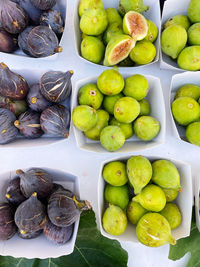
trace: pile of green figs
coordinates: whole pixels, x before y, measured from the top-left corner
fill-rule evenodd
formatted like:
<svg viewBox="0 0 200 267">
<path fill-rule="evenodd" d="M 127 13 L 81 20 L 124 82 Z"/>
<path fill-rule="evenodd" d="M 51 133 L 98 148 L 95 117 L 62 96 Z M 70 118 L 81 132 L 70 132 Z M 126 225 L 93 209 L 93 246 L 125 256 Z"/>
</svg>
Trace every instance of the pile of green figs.
<svg viewBox="0 0 200 267">
<path fill-rule="evenodd" d="M 80 200 L 73 192 L 59 184 L 53 182 L 53 177 L 50 172 L 40 168 L 32 168 L 26 171 L 18 170 L 15 172 L 18 175 L 8 181 L 5 192 L 5 201 L 0 203 L 0 241 L 8 240 L 16 234 L 21 238 L 26 239 L 32 239 L 37 237 L 43 233 L 48 240 L 61 245 L 67 243 L 72 237 L 74 228 L 74 224 L 78 219 L 82 211 L 91 208 L 89 202 Z"/>
<path fill-rule="evenodd" d="M 111 235 L 117 236 L 123 234 L 126 230 L 128 222 L 131 224 L 136 225 L 136 234 L 140 242 L 146 246 L 157 247 L 167 244 L 175 245 L 176 241 L 171 234 L 171 230 L 176 228 L 181 224 L 182 216 L 178 206 L 174 202 L 180 192 L 182 191 L 180 183 L 180 175 L 178 170 L 174 164 L 169 160 L 161 159 L 151 162 L 146 158 L 142 156 L 131 156 L 126 162 L 122 161 L 113 161 L 106 164 L 103 169 L 102 174 L 103 178 L 105 181 L 104 196 L 105 202 L 104 212 L 102 218 L 102 224 L 105 231 Z"/>
<path fill-rule="evenodd" d="M 40 137 L 44 134 L 48 137 L 61 137 L 66 138 L 69 136 L 70 118 L 70 105 L 69 100 L 72 88 L 71 79 L 73 71 L 62 72 L 60 71 L 49 71 L 43 74 L 40 80 L 32 84 L 28 84 L 26 80 L 20 75 L 10 70 L 4 63 L 0 63 L 0 73 L 1 77 L 0 84 L 0 143 L 1 145 L 9 143 L 17 139 L 22 138 L 34 139 Z"/>
<path fill-rule="evenodd" d="M 179 88 L 176 92 L 174 99 L 171 106 L 172 113 L 176 123 L 183 127 L 184 127 L 185 131 L 186 140 L 191 143 L 195 145 L 200 146 L 200 88 L 198 85 L 194 84 L 185 84 Z"/>
<path fill-rule="evenodd" d="M 72 120 L 75 127 L 79 130 L 83 132 L 86 137 L 92 140 L 100 142 L 104 149 L 112 152 L 120 149 L 124 144 L 126 139 L 131 138 L 135 133 L 136 137 L 144 141 L 150 141 L 158 135 L 160 131 L 160 124 L 158 120 L 150 115 L 151 111 L 151 107 L 150 104 L 146 98 L 149 88 L 148 80 L 142 75 L 136 74 L 131 76 L 124 80 L 121 74 L 116 69 L 111 69 L 103 71 L 98 78 L 96 83 L 90 83 L 85 85 L 80 88 L 77 96 L 79 105 L 73 109 L 72 116 Z"/>
<path fill-rule="evenodd" d="M 178 66 L 182 69 L 192 71 L 196 71 L 200 70 L 200 4 L 199 0 L 191 0 L 188 7 L 188 11 L 187 15 L 183 14 L 179 14 L 169 19 L 163 26 L 163 30 L 161 36 L 161 44 L 162 52 L 170 57 L 177 62 Z"/>
<path fill-rule="evenodd" d="M 148 64 L 153 61 L 156 55 L 156 48 L 153 43 L 157 39 L 158 29 L 154 22 L 145 18 L 142 14 L 150 8 L 143 3 L 143 0 L 120 0 L 118 10 L 111 8 L 104 9 L 103 0 L 80 0 L 78 11 L 80 18 L 80 27 L 82 34 L 81 49 L 81 56 L 87 60 L 97 64 L 102 64 L 106 66 L 111 66 L 118 65 L 123 67 L 127 66 L 142 65 Z"/>
</svg>

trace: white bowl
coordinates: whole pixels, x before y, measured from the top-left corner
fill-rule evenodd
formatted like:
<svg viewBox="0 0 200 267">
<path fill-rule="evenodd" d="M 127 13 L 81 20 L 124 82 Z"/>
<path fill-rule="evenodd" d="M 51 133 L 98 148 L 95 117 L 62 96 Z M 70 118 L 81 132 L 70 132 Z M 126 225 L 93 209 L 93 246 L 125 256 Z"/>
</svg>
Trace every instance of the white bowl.
<svg viewBox="0 0 200 267">
<path fill-rule="evenodd" d="M 146 5 L 150 7 L 148 11 L 143 13 L 144 17 L 151 20 L 155 23 L 158 28 L 158 35 L 157 39 L 154 44 L 156 48 L 157 53 L 155 58 L 151 63 L 144 65 L 138 65 L 131 67 L 120 67 L 119 65 L 119 69 L 123 68 L 124 69 L 128 69 L 132 68 L 137 69 L 152 65 L 153 64 L 159 60 L 159 56 L 160 38 L 160 31 L 161 25 L 160 20 L 161 22 L 160 8 L 160 4 L 159 0 L 146 0 L 144 1 L 145 5 Z M 95 67 L 95 66 L 99 68 L 104 68 L 106 67 L 101 64 L 96 64 L 85 59 L 81 56 L 80 48 L 81 44 L 81 33 L 79 24 L 80 20 L 78 12 L 78 8 L 80 0 L 75 0 L 74 11 L 74 31 L 76 43 L 76 54 L 83 62 L 91 64 Z M 104 8 L 114 8 L 118 9 L 119 1 L 113 0 L 108 0 L 110 1 L 103 0 Z"/>
<path fill-rule="evenodd" d="M 172 230 L 172 235 L 176 240 L 190 235 L 190 231 L 192 212 L 193 195 L 192 190 L 192 181 L 191 170 L 190 165 L 184 162 L 166 158 L 155 156 L 148 157 L 148 159 L 152 162 L 159 159 L 163 159 L 170 160 L 174 164 L 175 164 L 180 174 L 181 180 L 182 192 L 179 193 L 177 198 L 175 202 L 180 209 L 182 216 L 182 221 L 180 225 L 177 229 Z M 104 161 L 101 165 L 98 184 L 98 210 L 100 226 L 101 234 L 111 239 L 117 239 L 118 241 L 122 241 L 139 242 L 136 235 L 136 226 L 129 223 L 126 230 L 122 235 L 118 236 L 114 236 L 107 233 L 103 228 L 102 224 L 102 220 L 103 214 L 105 210 L 104 203 L 104 192 L 105 182 L 102 175 L 102 172 L 104 165 L 112 161 L 116 161 L 117 160 L 126 162 L 131 156 L 122 157 L 114 158 Z"/>
<path fill-rule="evenodd" d="M 58 245 L 51 242 L 42 234 L 36 238 L 31 240 L 19 238 L 16 233 L 10 240 L 0 242 L 0 255 L 5 256 L 10 256 L 18 258 L 19 257 L 24 257 L 29 259 L 38 258 L 42 259 L 49 258 L 56 258 L 61 256 L 70 254 L 73 252 L 77 234 L 79 222 L 79 218 L 75 223 L 73 233 L 71 238 L 66 244 L 62 245 Z M 70 173 L 63 171 L 54 169 L 46 168 L 42 168 L 49 172 L 53 177 L 53 181 L 60 184 L 65 188 L 70 190 L 76 194 L 79 198 L 79 186 L 78 177 Z M 5 202 L 5 193 L 6 187 L 10 179 L 16 177 L 16 171 L 12 171 L 0 174 L 0 190 L 1 196 L 0 200 Z"/>
<path fill-rule="evenodd" d="M 119 153 L 136 152 L 145 149 L 152 148 L 159 145 L 164 143 L 165 139 L 166 118 L 165 117 L 165 107 L 162 89 L 161 84 L 159 79 L 153 76 L 145 75 L 149 83 L 149 91 L 147 99 L 150 103 L 151 107 L 151 113 L 150 115 L 154 117 L 159 121 L 161 125 L 161 129 L 157 137 L 152 140 L 153 141 L 146 142 L 138 139 L 135 135 L 126 141 L 122 148 L 115 152 Z M 101 145 L 99 141 L 94 141 L 90 140 L 80 131 L 73 125 L 74 132 L 76 140 L 77 145 L 80 149 L 89 151 L 93 152 L 104 153 L 116 153 L 114 152 L 109 152 L 104 149 Z M 72 106 L 71 111 L 78 105 L 78 101 L 77 97 L 79 89 L 84 85 L 88 83 L 96 83 L 98 76 L 90 77 L 80 80 L 76 82 L 73 90 L 72 101 Z M 127 78 L 131 76 L 126 74 L 122 77 Z"/>
<path fill-rule="evenodd" d="M 200 231 L 200 214 L 199 207 L 200 209 L 199 205 L 200 189 L 200 180 L 198 178 L 200 177 L 196 177 L 195 182 L 194 192 L 195 194 L 195 212 L 196 224 L 199 231 Z"/>
</svg>

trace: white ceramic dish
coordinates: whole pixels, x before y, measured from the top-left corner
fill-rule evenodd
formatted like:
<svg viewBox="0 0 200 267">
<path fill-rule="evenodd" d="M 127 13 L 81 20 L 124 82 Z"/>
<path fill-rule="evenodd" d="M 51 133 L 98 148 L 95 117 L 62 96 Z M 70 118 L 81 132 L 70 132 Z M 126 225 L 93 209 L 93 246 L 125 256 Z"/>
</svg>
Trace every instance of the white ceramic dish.
<svg viewBox="0 0 200 267">
<path fill-rule="evenodd" d="M 155 117 L 161 124 L 161 128 L 160 132 L 156 138 L 149 142 L 145 142 L 141 140 L 134 136 L 127 140 L 121 149 L 115 152 L 119 153 L 136 152 L 145 149 L 152 148 L 161 144 L 164 143 L 165 137 L 165 127 L 166 122 L 165 113 L 165 107 L 162 89 L 161 84 L 159 79 L 153 76 L 145 75 L 149 83 L 149 92 L 147 98 L 151 105 L 151 116 Z M 73 126 L 74 131 L 76 140 L 77 146 L 81 149 L 93 152 L 104 153 L 115 153 L 113 152 L 109 152 L 104 149 L 98 141 L 93 141 L 86 138 L 84 134 Z M 73 90 L 72 101 L 72 106 L 71 111 L 78 105 L 78 101 L 77 97 L 79 89 L 84 85 L 88 83 L 96 83 L 98 76 L 90 77 L 80 80 L 76 82 Z M 128 78 L 132 75 L 122 74 L 124 78 Z"/>
<path fill-rule="evenodd" d="M 146 65 L 139 65 L 132 67 L 120 67 L 118 68 L 128 69 L 132 68 L 137 69 L 152 65 L 153 64 L 159 60 L 159 56 L 160 36 L 160 30 L 161 22 L 160 24 L 161 19 L 160 10 L 160 5 L 159 0 L 145 0 L 144 3 L 150 7 L 148 11 L 143 14 L 146 18 L 151 20 L 157 25 L 159 32 L 158 37 L 154 44 L 156 47 L 157 53 L 155 59 L 150 63 Z M 78 11 L 78 7 L 80 0 L 75 0 L 74 9 L 74 32 L 76 43 L 76 55 L 84 62 L 97 67 L 100 68 L 105 68 L 105 66 L 98 64 L 93 63 L 84 59 L 81 55 L 80 51 L 81 39 L 81 33 L 79 25 L 80 20 L 79 18 Z M 110 7 L 118 9 L 119 1 L 113 0 L 108 0 L 110 1 L 103 0 L 104 6 L 105 9 Z"/>
<path fill-rule="evenodd" d="M 61 256 L 70 254 L 73 252 L 77 234 L 79 222 L 79 218 L 75 223 L 72 237 L 66 244 L 62 245 L 57 245 L 53 243 L 46 239 L 46 237 L 42 234 L 38 237 L 34 239 L 22 239 L 16 234 L 10 240 L 0 242 L 0 255 L 5 256 L 10 256 L 18 258 L 19 257 L 24 257 L 29 259 L 36 258 L 44 259 L 47 258 L 56 258 Z M 80 195 L 78 177 L 72 174 L 65 171 L 47 168 L 42 168 L 49 172 L 53 177 L 53 181 L 60 184 L 65 188 L 70 190 L 75 193 L 79 197 Z M 0 190 L 1 196 L 0 200 L 5 202 L 5 192 L 8 181 L 17 175 L 15 171 L 11 171 L 4 173 L 0 174 Z"/>
<path fill-rule="evenodd" d="M 195 199 L 195 212 L 196 224 L 199 231 L 200 231 L 200 214 L 199 207 L 200 209 L 199 205 L 200 189 L 200 181 L 197 177 L 197 179 L 195 179 L 195 184 L 194 191 L 195 197 L 194 195 Z"/>
<path fill-rule="evenodd" d="M 193 195 L 192 188 L 192 183 L 191 170 L 190 165 L 184 162 L 179 161 L 157 156 L 151 156 L 147 158 L 152 162 L 159 159 L 165 159 L 169 160 L 174 164 L 175 164 L 180 174 L 181 180 L 182 192 L 179 193 L 177 198 L 174 202 L 179 206 L 182 216 L 182 222 L 180 226 L 176 229 L 172 230 L 172 235 L 176 240 L 190 235 L 190 231 L 192 212 Z M 105 210 L 104 203 L 104 190 L 105 184 L 104 180 L 102 176 L 102 172 L 104 165 L 112 161 L 120 160 L 125 162 L 132 156 L 126 157 L 122 157 L 114 158 L 104 161 L 101 165 L 98 184 L 98 209 L 100 226 L 101 234 L 111 239 L 116 239 L 122 241 L 139 242 L 136 235 L 136 227 L 129 222 L 126 231 L 122 235 L 118 236 L 113 236 L 109 234 L 103 229 L 102 222 L 102 217 Z"/>
</svg>

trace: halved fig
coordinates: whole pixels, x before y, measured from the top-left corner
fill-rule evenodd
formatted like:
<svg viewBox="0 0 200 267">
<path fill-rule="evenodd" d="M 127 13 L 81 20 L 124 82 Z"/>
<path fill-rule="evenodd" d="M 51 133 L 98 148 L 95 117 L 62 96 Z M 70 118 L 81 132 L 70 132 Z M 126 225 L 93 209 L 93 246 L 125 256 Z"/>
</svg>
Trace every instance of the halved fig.
<svg viewBox="0 0 200 267">
<path fill-rule="evenodd" d="M 105 66 L 112 66 L 117 64 L 126 58 L 127 58 L 130 52 L 135 45 L 135 40 L 129 36 L 127 35 L 118 35 L 116 36 L 115 36 L 111 39 L 106 48 L 104 63 Z"/>
<path fill-rule="evenodd" d="M 137 12 L 133 11 L 129 11 L 124 17 L 123 22 L 123 29 L 124 33 L 128 34 L 136 40 L 141 40 L 145 38 L 148 32 L 148 26 L 147 21 L 143 15 Z"/>
</svg>

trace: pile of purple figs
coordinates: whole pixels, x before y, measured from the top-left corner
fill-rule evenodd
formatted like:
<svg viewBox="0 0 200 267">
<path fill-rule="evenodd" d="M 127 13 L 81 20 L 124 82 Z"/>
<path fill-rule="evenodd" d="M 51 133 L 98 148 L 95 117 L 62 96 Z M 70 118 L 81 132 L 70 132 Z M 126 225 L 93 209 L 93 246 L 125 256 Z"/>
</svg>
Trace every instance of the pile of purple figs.
<svg viewBox="0 0 200 267">
<path fill-rule="evenodd" d="M 44 133 L 48 137 L 59 137 L 68 138 L 70 125 L 70 102 L 69 100 L 72 87 L 71 78 L 73 74 L 73 71 L 62 72 L 60 71 L 49 71 L 42 75 L 41 79 L 36 83 L 29 86 L 26 80 L 20 75 L 10 70 L 4 63 L 0 63 L 0 140 L 0 144 L 4 144 L 9 143 L 20 137 L 23 137 L 31 139 L 41 137 Z"/>
<path fill-rule="evenodd" d="M 59 42 L 61 38 L 64 31 L 64 21 L 60 13 L 57 9 L 56 4 L 57 0 L 0 0 L 0 52 L 12 53 L 19 48 L 26 54 L 32 57 L 38 58 L 42 57 L 46 57 L 62 51 L 62 47 L 59 46 Z"/>
<path fill-rule="evenodd" d="M 40 168 L 32 168 L 26 171 L 18 170 L 16 172 L 17 176 L 10 180 L 7 185 L 5 195 L 6 201 L 0 203 L 0 239 L 1 241 L 10 239 L 12 237 L 17 233 L 20 238 L 27 239 L 37 238 L 42 232 L 46 236 L 48 240 L 52 241 L 57 244 L 64 244 L 68 242 L 72 236 L 74 228 L 74 224 L 78 219 L 82 211 L 90 209 L 91 207 L 88 201 L 80 200 L 73 192 L 54 182 L 51 174 L 45 170 Z"/>
</svg>

